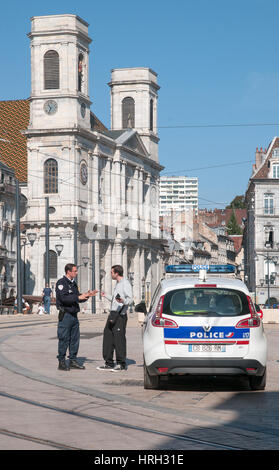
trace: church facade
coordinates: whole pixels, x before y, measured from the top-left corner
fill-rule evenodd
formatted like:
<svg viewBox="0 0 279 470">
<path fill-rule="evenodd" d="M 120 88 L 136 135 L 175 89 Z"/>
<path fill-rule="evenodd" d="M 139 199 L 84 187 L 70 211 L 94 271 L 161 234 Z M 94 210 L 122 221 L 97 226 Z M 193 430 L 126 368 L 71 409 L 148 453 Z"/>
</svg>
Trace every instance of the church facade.
<svg viewBox="0 0 279 470">
<path fill-rule="evenodd" d="M 23 132 L 27 140 L 28 184 L 21 189 L 28 201 L 28 209 L 23 220 L 26 228 L 26 235 L 33 243 L 26 246 L 28 263 L 27 284 L 27 294 L 40 295 L 45 283 L 46 264 L 48 268 L 50 285 L 54 286 L 57 279 L 62 276 L 65 264 L 69 262 L 76 262 L 79 267 L 78 283 L 81 291 L 86 291 L 93 286 L 100 291 L 111 293 L 113 287 L 109 270 L 113 264 L 123 264 L 125 276 L 132 280 L 135 303 L 144 298 L 149 300 L 163 272 L 164 253 L 159 226 L 159 173 L 163 169 L 158 160 L 157 104 L 158 94 L 157 74 L 151 69 L 142 67 L 112 70 L 109 86 L 111 91 L 111 129 L 105 127 L 90 109 L 91 103 L 89 93 L 89 47 L 91 40 L 88 35 L 88 24 L 75 14 L 32 17 L 29 36 L 31 49 L 31 74 L 30 121 L 27 129 Z M 87 309 L 98 312 L 110 306 L 104 304 L 99 294 Z M 46 262 L 46 236 L 49 241 L 49 263 Z"/>
</svg>

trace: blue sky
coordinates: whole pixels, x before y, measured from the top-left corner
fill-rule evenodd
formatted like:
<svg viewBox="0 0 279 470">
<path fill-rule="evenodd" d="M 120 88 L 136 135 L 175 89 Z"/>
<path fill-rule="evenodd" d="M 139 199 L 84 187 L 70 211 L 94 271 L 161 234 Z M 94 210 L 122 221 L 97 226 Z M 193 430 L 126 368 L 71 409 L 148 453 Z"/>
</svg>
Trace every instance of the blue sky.
<svg viewBox="0 0 279 470">
<path fill-rule="evenodd" d="M 28 98 L 30 94 L 30 52 L 27 34 L 30 30 L 30 18 L 34 16 L 66 13 L 77 14 L 90 24 L 89 34 L 92 39 L 90 59 L 90 96 L 93 103 L 91 109 L 106 125 L 110 127 L 110 90 L 107 84 L 110 80 L 111 68 L 141 66 L 150 67 L 158 73 L 159 93 L 159 113 L 158 122 L 160 142 L 159 147 L 160 163 L 165 166 L 164 174 L 197 176 L 199 180 L 199 207 L 222 208 L 237 195 L 245 193 L 250 175 L 256 147 L 267 147 L 274 136 L 279 134 L 278 125 L 248 126 L 252 124 L 279 124 L 279 48 L 278 25 L 279 4 L 277 0 L 174 0 L 143 0 L 139 1 L 117 0 L 98 1 L 49 0 L 44 4 L 34 1 L 21 2 L 17 0 L 2 6 L 0 24 L 1 58 L 0 100 Z"/>
</svg>

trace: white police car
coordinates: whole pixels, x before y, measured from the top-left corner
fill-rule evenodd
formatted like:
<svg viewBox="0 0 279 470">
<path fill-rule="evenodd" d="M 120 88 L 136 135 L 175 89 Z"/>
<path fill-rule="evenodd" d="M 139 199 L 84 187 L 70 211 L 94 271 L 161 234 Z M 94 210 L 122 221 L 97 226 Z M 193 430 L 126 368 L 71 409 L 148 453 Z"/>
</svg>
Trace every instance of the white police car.
<svg viewBox="0 0 279 470">
<path fill-rule="evenodd" d="M 207 266 L 186 265 L 166 266 L 167 278 L 160 282 L 153 297 L 149 312 L 145 317 L 143 337 L 144 373 L 144 389 L 159 389 L 161 376 L 197 374 L 195 375 L 232 375 L 237 376 L 244 375 L 248 377 L 251 389 L 256 390 L 261 390 L 265 388 L 266 380 L 266 368 L 267 344 L 262 322 L 256 311 L 246 286 L 241 280 L 237 279 L 234 273 L 235 267 L 231 265 L 211 265 Z"/>
</svg>

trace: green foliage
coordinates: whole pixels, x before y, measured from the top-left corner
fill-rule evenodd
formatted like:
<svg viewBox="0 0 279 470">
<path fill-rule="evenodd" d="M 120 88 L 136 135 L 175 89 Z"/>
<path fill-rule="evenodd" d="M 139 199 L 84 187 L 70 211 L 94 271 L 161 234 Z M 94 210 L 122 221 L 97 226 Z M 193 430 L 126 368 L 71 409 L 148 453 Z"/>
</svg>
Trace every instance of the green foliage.
<svg viewBox="0 0 279 470">
<path fill-rule="evenodd" d="M 231 201 L 230 205 L 226 206 L 226 208 L 239 209 L 245 209 L 246 207 L 245 203 L 245 199 L 244 195 L 238 195 L 240 196 L 235 196 L 235 198 Z"/>
<path fill-rule="evenodd" d="M 238 225 L 234 211 L 232 211 L 231 217 L 230 217 L 227 228 L 228 230 L 228 235 L 238 235 L 242 234 L 242 230 L 240 226 Z"/>
</svg>

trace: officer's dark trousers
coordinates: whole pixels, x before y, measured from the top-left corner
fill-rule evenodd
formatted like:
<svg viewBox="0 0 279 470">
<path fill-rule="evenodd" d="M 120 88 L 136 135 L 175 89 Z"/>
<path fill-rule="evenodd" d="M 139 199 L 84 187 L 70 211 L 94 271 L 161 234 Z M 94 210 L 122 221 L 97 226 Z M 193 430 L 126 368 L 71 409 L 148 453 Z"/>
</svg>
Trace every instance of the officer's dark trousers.
<svg viewBox="0 0 279 470">
<path fill-rule="evenodd" d="M 123 315 L 118 314 L 115 324 L 112 326 L 110 325 L 109 316 L 104 329 L 103 340 L 103 357 L 106 364 L 110 366 L 114 365 L 113 355 L 115 350 L 117 364 L 126 365 L 126 334 L 127 314 Z"/>
<path fill-rule="evenodd" d="M 65 313 L 63 320 L 58 322 L 58 328 L 57 332 L 58 336 L 58 357 L 57 355 L 59 361 L 65 359 L 67 348 L 69 348 L 69 356 L 70 360 L 75 359 L 78 353 L 80 336 L 79 323 L 78 318 L 68 313 Z"/>
</svg>

